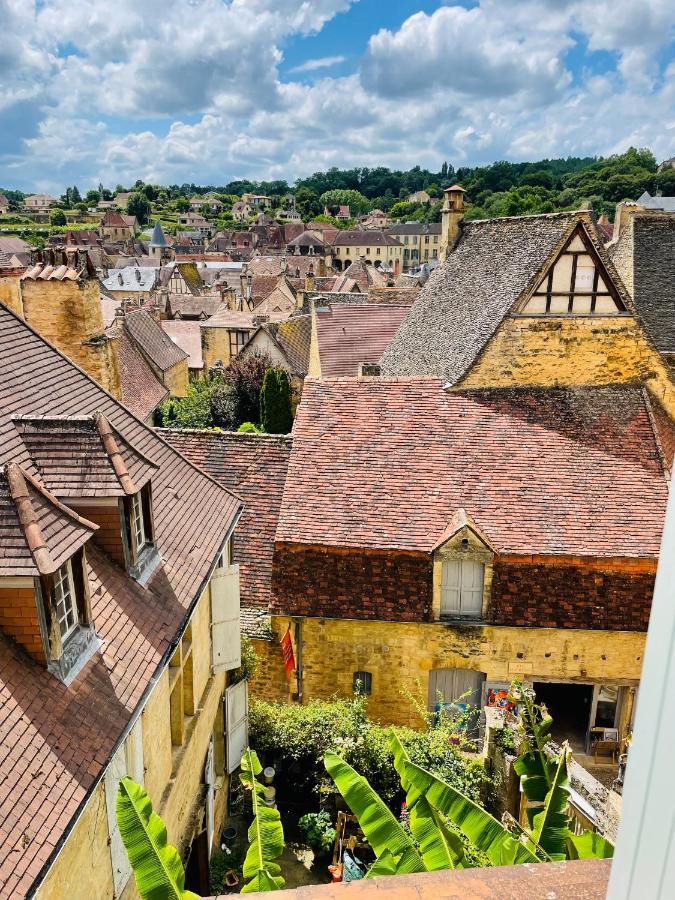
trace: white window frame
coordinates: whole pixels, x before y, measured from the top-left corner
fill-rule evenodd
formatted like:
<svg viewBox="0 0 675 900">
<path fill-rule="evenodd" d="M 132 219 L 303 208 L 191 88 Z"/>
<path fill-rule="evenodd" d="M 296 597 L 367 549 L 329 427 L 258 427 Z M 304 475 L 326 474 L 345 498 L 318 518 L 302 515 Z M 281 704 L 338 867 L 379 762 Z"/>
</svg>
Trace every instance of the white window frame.
<svg viewBox="0 0 675 900">
<path fill-rule="evenodd" d="M 485 570 L 485 566 L 483 562 L 472 559 L 459 558 L 450 556 L 443 559 L 442 564 L 440 610 L 441 618 L 481 618 L 483 613 Z M 473 574 L 479 576 L 479 587 L 469 587 L 465 585 L 465 568 L 471 567 Z M 451 594 L 456 596 L 456 603 L 452 603 Z M 451 574 L 455 583 L 449 584 Z M 478 595 L 479 602 L 475 603 Z"/>
<path fill-rule="evenodd" d="M 54 574 L 54 600 L 56 614 L 61 640 L 65 641 L 77 628 L 79 624 L 79 616 L 71 560 L 67 560 Z M 66 624 L 70 614 L 73 620 L 71 625 Z M 59 611 L 60 604 L 63 608 L 63 615 Z M 66 626 L 64 631 L 64 622 Z"/>
<path fill-rule="evenodd" d="M 139 492 L 132 494 L 130 523 L 132 535 L 132 539 L 137 556 L 147 542 L 143 512 L 143 503 Z"/>
</svg>

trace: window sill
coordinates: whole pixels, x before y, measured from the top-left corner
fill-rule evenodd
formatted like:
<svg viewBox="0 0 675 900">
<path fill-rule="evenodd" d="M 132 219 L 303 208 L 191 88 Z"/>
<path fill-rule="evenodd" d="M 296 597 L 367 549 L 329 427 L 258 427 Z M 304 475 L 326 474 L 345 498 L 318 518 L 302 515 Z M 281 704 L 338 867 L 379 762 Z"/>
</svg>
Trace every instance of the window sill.
<svg viewBox="0 0 675 900">
<path fill-rule="evenodd" d="M 155 545 L 153 544 L 146 544 L 142 548 L 137 561 L 129 566 L 128 571 L 129 575 L 137 581 L 140 585 L 144 587 L 151 576 L 161 563 L 161 559 Z"/>
<path fill-rule="evenodd" d="M 439 619 L 435 621 L 441 624 L 471 626 L 476 627 L 485 626 L 487 623 L 485 619 L 478 616 L 459 616 L 441 615 Z"/>
<path fill-rule="evenodd" d="M 71 684 L 86 664 L 98 650 L 102 643 L 95 633 L 94 628 L 87 626 L 79 626 L 67 639 L 64 645 L 61 656 L 58 660 L 53 660 L 48 663 L 48 670 L 67 686 Z"/>
</svg>

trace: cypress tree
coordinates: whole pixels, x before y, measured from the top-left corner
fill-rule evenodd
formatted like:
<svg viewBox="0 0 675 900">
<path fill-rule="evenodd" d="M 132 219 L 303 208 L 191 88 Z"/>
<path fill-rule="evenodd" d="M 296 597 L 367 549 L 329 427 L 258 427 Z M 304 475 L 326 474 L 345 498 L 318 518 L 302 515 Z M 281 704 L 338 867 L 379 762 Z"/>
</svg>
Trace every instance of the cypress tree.
<svg viewBox="0 0 675 900">
<path fill-rule="evenodd" d="M 285 434 L 290 432 L 292 426 L 291 395 L 290 383 L 286 371 L 281 368 L 270 368 L 266 372 L 260 394 L 260 409 L 262 426 L 265 432 L 275 434 Z"/>
</svg>

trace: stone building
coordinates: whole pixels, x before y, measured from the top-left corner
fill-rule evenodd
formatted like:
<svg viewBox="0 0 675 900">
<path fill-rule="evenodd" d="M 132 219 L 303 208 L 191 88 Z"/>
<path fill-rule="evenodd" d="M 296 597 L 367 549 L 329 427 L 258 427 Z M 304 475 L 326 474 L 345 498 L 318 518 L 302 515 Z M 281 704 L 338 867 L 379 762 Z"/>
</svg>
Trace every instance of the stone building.
<svg viewBox="0 0 675 900">
<path fill-rule="evenodd" d="M 238 571 L 229 558 L 230 539 L 241 511 L 241 501 L 186 460 L 5 307 L 0 307 L 0 766 L 0 818 L 0 893 L 6 897 L 34 896 L 48 900 L 132 899 L 138 896 L 116 822 L 115 801 L 120 778 L 127 773 L 144 786 L 187 865 L 191 889 L 207 894 L 209 886 L 193 874 L 205 866 L 225 809 L 229 772 L 238 764 L 242 747 L 241 721 L 224 716 L 243 687 L 228 685 L 229 672 L 239 664 Z"/>
<path fill-rule="evenodd" d="M 381 266 L 385 267 L 397 275 L 402 271 L 403 259 L 403 245 L 394 237 L 381 231 L 371 230 L 354 230 L 337 231 L 329 250 L 330 255 L 327 263 L 337 271 L 342 271 L 350 266 L 354 262 L 360 260 L 377 268 Z"/>
<path fill-rule="evenodd" d="M 645 385 L 671 416 L 675 416 L 675 388 L 668 369 L 636 311 L 636 304 L 619 276 L 587 211 L 463 222 L 461 194 L 455 205 L 444 213 L 445 260 L 432 273 L 381 361 L 384 376 L 434 375 L 455 388 L 465 387 L 594 385 L 638 382 Z"/>
<path fill-rule="evenodd" d="M 276 532 L 271 594 L 272 626 L 278 640 L 290 625 L 300 669 L 290 689 L 304 699 L 348 694 L 361 682 L 374 717 L 386 722 L 417 725 L 419 717 L 404 693 L 420 698 L 430 711 L 466 693 L 477 704 L 518 677 L 532 683 L 554 713 L 564 711 L 570 740 L 583 749 L 593 726 L 627 728 L 639 679 L 672 458 L 673 428 L 639 386 L 446 390 L 439 378 L 352 379 L 307 380 L 294 425 L 293 443 Z"/>
<path fill-rule="evenodd" d="M 397 239 L 403 246 L 403 254 L 402 261 L 403 271 L 407 271 L 423 264 L 438 259 L 441 237 L 441 223 L 406 222 L 393 225 L 387 229 L 387 233 Z"/>
</svg>

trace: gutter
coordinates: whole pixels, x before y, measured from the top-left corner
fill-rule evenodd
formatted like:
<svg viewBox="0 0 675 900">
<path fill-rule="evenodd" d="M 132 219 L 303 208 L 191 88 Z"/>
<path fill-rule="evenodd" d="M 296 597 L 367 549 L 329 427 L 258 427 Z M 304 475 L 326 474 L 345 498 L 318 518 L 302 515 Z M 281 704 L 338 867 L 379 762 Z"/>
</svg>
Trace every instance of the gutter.
<svg viewBox="0 0 675 900">
<path fill-rule="evenodd" d="M 196 606 L 212 576 L 217 562 L 241 517 L 243 510 L 243 502 L 238 508 L 207 574 L 202 580 L 193 600 L 187 610 L 182 623 L 174 639 L 167 648 L 128 722 L 112 749 L 104 765 L 84 796 L 77 809 L 59 838 L 54 849 L 33 881 L 26 894 L 27 899 L 34 897 L 44 879 L 57 860 L 69 836 L 81 817 L 92 795 L 102 781 L 114 755 L 122 745 L 135 725 L 183 636 Z"/>
</svg>

